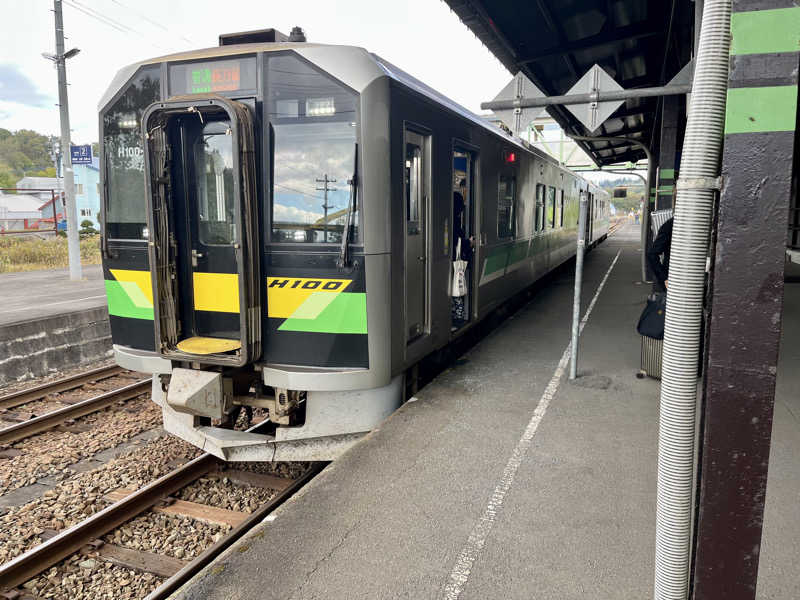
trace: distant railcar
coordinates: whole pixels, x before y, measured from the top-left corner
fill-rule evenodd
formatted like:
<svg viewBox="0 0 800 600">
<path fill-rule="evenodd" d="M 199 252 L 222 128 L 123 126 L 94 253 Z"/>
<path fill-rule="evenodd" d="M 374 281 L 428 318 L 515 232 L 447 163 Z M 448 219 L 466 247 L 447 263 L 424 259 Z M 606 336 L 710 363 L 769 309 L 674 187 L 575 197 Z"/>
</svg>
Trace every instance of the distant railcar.
<svg viewBox="0 0 800 600">
<path fill-rule="evenodd" d="M 608 195 L 546 156 L 471 113 L 379 57 L 361 48 L 297 43 L 246 43 L 177 54 L 131 65 L 119 72 L 101 103 L 103 206 L 103 265 L 116 361 L 124 367 L 153 374 L 153 400 L 162 407 L 165 430 L 227 460 L 313 460 L 334 458 L 404 402 L 404 375 L 423 358 L 445 347 L 499 306 L 574 255 L 580 194 L 589 196 L 588 243 L 599 243 L 608 234 Z M 467 293 L 454 301 L 451 291 L 452 267 L 459 239 L 466 267 Z M 263 409 L 268 416 L 256 434 L 233 427 L 243 407 Z"/>
</svg>

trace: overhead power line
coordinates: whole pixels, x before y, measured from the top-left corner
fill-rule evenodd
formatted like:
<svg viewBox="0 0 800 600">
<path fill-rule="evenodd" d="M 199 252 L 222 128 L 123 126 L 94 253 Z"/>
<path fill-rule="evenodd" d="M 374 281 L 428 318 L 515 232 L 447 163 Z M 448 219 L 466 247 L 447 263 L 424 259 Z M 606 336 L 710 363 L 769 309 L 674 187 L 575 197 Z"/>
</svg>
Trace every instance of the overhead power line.
<svg viewBox="0 0 800 600">
<path fill-rule="evenodd" d="M 155 26 L 164 31 L 172 33 L 175 31 L 141 13 L 118 0 L 110 0 L 115 4 L 131 12 L 143 20 Z M 179 34 L 180 38 L 188 43 L 193 44 L 193 41 L 184 35 Z"/>
<path fill-rule="evenodd" d="M 77 0 L 63 0 L 64 3 L 73 8 L 117 31 L 131 35 L 135 35 L 145 39 L 148 43 L 162 51 L 167 51 L 167 48 L 156 43 L 151 40 L 143 33 L 110 17 L 95 9 L 78 3 Z"/>
</svg>

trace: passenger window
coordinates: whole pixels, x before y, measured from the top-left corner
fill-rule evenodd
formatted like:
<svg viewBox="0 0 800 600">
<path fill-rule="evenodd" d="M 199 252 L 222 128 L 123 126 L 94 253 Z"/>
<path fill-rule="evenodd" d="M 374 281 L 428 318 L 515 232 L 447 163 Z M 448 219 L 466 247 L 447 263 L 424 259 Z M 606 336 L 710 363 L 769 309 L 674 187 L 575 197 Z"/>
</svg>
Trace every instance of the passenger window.
<svg viewBox="0 0 800 600">
<path fill-rule="evenodd" d="M 499 180 L 497 219 L 497 232 L 498 238 L 508 238 L 515 236 L 516 202 L 516 180 L 514 176 L 500 175 Z"/>
<path fill-rule="evenodd" d="M 544 229 L 544 204 L 545 186 L 541 184 L 536 184 L 536 196 L 535 219 L 535 231 L 538 232 Z"/>
<path fill-rule="evenodd" d="M 555 207 L 556 191 L 554 187 L 548 185 L 547 190 L 547 219 L 546 224 L 551 228 L 555 228 Z"/>
<path fill-rule="evenodd" d="M 559 190 L 558 194 L 559 198 L 557 206 L 556 217 L 556 227 L 560 228 L 563 226 L 564 206 L 564 190 Z"/>
<path fill-rule="evenodd" d="M 202 243 L 208 245 L 228 245 L 236 242 L 235 222 L 233 159 L 233 149 L 229 123 L 225 121 L 210 122 L 204 126 L 202 135 L 195 144 L 195 161 L 198 211 L 199 217 L 199 238 Z"/>
</svg>

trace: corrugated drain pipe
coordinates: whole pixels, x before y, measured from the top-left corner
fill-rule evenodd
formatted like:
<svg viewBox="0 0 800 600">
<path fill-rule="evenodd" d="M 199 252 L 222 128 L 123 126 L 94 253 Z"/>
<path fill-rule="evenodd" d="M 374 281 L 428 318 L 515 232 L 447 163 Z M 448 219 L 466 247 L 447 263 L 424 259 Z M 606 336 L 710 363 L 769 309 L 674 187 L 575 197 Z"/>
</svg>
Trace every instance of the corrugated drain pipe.
<svg viewBox="0 0 800 600">
<path fill-rule="evenodd" d="M 661 385 L 654 596 L 655 600 L 687 600 L 690 551 L 694 455 L 696 435 L 695 422 L 698 360 L 704 288 L 704 277 L 714 196 L 723 136 L 729 57 L 731 0 L 705 0 L 693 85 L 678 181 L 671 251 Z"/>
</svg>

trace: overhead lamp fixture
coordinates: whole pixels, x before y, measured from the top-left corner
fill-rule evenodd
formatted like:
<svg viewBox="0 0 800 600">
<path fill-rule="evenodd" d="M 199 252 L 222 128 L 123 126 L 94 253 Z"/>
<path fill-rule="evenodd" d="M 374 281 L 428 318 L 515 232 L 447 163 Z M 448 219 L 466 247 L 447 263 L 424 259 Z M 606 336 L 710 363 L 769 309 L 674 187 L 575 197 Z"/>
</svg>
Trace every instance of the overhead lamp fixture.
<svg viewBox="0 0 800 600">
<path fill-rule="evenodd" d="M 81 50 L 77 48 L 73 48 L 68 51 L 61 57 L 65 60 L 73 57 L 77 55 Z M 40 54 L 45 58 L 53 62 L 59 62 L 59 55 L 44 52 Z"/>
</svg>

